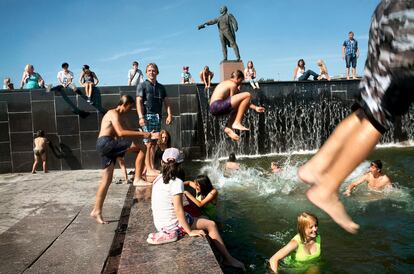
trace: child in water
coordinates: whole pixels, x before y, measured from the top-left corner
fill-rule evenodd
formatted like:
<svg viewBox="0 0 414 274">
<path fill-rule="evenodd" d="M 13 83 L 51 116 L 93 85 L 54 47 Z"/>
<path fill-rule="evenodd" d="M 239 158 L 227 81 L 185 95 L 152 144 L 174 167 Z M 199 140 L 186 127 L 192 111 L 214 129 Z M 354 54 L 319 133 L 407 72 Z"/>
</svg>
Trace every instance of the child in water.
<svg viewBox="0 0 414 274">
<path fill-rule="evenodd" d="M 34 163 L 32 169 L 32 174 L 36 174 L 36 169 L 39 162 L 42 161 L 42 165 L 44 173 L 47 173 L 46 158 L 46 146 L 49 142 L 47 138 L 45 138 L 45 134 L 43 130 L 38 130 L 35 138 L 33 144 L 34 150 L 33 148 L 34 156 Z"/>
<path fill-rule="evenodd" d="M 321 253 L 321 239 L 318 233 L 318 220 L 316 216 L 307 212 L 303 212 L 298 216 L 297 223 L 298 234 L 293 237 L 288 244 L 283 247 L 272 256 L 269 261 L 271 270 L 277 273 L 279 261 L 285 258 L 284 263 L 289 266 L 296 266 L 313 261 L 319 258 Z"/>
<path fill-rule="evenodd" d="M 218 191 L 214 188 L 208 176 L 204 175 L 200 175 L 193 181 L 188 181 L 184 182 L 184 185 L 187 185 L 193 188 L 196 192 L 196 198 L 188 191 L 184 191 L 184 193 L 188 199 L 192 201 L 195 205 L 201 209 L 201 214 L 211 220 L 216 220 L 216 200 L 218 195 Z"/>
</svg>

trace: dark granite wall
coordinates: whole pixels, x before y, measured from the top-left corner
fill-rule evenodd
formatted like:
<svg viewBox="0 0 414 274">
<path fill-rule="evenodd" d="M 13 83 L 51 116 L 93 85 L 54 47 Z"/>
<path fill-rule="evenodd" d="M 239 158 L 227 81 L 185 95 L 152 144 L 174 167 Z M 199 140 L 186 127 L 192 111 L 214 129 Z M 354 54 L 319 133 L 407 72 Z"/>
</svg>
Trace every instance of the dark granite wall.
<svg viewBox="0 0 414 274">
<path fill-rule="evenodd" d="M 358 90 L 358 81 L 338 81 L 275 82 L 261 83 L 260 91 L 252 91 L 250 85 L 244 84 L 241 90 L 250 90 L 253 95 L 253 102 L 265 105 L 267 109 L 266 114 L 259 115 L 248 112 L 245 120 L 249 123 L 257 123 L 258 130 L 247 134 L 241 143 L 231 142 L 222 132 L 226 118 L 213 118 L 208 111 L 208 95 L 212 92 L 205 92 L 203 85 L 167 85 L 166 88 L 173 112 L 173 122 L 170 126 L 163 123 L 162 127 L 172 134 L 172 145 L 183 150 L 187 158 L 198 159 L 214 155 L 217 149 L 222 151 L 218 154 L 225 155 L 231 150 L 241 154 L 259 154 L 272 152 L 276 149 L 285 151 L 292 148 L 291 142 L 295 135 L 286 136 L 278 129 L 271 138 L 259 136 L 261 132 L 269 132 L 267 127 L 273 123 L 272 119 L 288 114 L 293 110 L 298 111 L 297 105 L 307 105 L 303 109 L 313 111 L 315 104 L 328 102 L 327 108 L 322 108 L 338 114 L 334 116 L 328 115 L 325 120 L 330 124 L 322 128 L 320 140 L 313 145 L 318 147 L 339 122 L 347 114 Z M 0 173 L 15 172 L 29 172 L 33 163 L 33 154 L 32 149 L 34 132 L 43 128 L 52 144 L 52 148 L 48 152 L 48 167 L 52 170 L 91 169 L 100 168 L 100 159 L 95 149 L 95 144 L 98 133 L 103 109 L 115 108 L 121 94 L 128 94 L 135 97 L 135 88 L 126 86 L 100 87 L 93 99 L 99 107 L 94 107 L 86 103 L 84 93 L 76 94 L 70 90 L 65 92 L 53 91 L 46 93 L 44 89 L 32 90 L 0 91 Z M 413 139 L 414 132 L 410 130 L 414 113 L 412 108 L 407 116 L 397 121 L 396 127 L 386 134 L 383 138 L 387 142 Z M 137 112 L 131 111 L 129 121 L 131 125 L 137 125 Z M 88 111 L 90 115 L 84 119 L 72 111 L 74 107 L 76 112 L 80 110 Z M 134 154 L 127 154 L 126 160 L 127 166 L 133 167 Z M 278 113 L 284 109 L 286 113 Z"/>
<path fill-rule="evenodd" d="M 117 105 L 120 95 L 129 94 L 135 98 L 135 88 L 126 86 L 116 86 L 112 87 L 99 87 L 100 96 L 95 98 L 95 102 L 101 101 L 102 108 L 96 108 L 88 104 L 83 97 L 69 90 L 65 91 L 63 95 L 58 91 L 53 91 L 46 93 L 44 89 L 29 90 L 0 91 L 0 173 L 17 172 L 29 172 L 33 163 L 33 140 L 35 132 L 40 129 L 44 130 L 52 145 L 48 152 L 48 169 L 53 170 L 86 169 L 93 169 L 100 168 L 100 159 L 95 149 L 95 144 L 99 131 L 100 122 L 103 115 L 99 110 L 113 108 Z M 173 124 L 166 126 L 163 121 L 162 127 L 168 130 L 173 135 L 172 142 L 173 146 L 181 148 L 191 158 L 201 158 L 201 152 L 198 132 L 202 131 L 202 128 L 198 128 L 199 122 L 197 89 L 195 85 L 168 85 L 166 87 L 173 114 Z M 90 113 L 86 118 L 82 118 L 73 112 L 66 100 L 70 100 L 74 107 Z M 138 125 L 136 111 L 131 111 L 129 121 L 131 125 Z M 133 166 L 134 155 L 127 155 L 126 162 L 129 167 Z"/>
</svg>

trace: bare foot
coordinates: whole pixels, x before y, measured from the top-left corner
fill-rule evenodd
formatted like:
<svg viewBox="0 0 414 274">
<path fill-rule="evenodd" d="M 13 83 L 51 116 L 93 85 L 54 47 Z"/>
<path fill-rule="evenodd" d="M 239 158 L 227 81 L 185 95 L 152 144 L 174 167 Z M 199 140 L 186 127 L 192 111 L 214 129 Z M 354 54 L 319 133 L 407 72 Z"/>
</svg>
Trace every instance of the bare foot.
<svg viewBox="0 0 414 274">
<path fill-rule="evenodd" d="M 227 127 L 224 130 L 224 132 L 234 141 L 239 141 L 240 138 L 231 128 Z"/>
<path fill-rule="evenodd" d="M 150 186 L 153 184 L 142 179 L 138 179 L 140 180 L 134 180 L 133 185 L 136 186 Z"/>
<path fill-rule="evenodd" d="M 345 78 L 348 80 L 350 80 L 350 77 L 348 76 Z"/>
<path fill-rule="evenodd" d="M 303 165 L 298 169 L 297 174 L 300 181 L 307 184 L 312 185 L 317 181 L 316 177 L 311 173 L 313 173 L 308 163 L 307 163 Z"/>
<path fill-rule="evenodd" d="M 101 213 L 94 212 L 96 211 L 94 209 L 90 214 L 90 216 L 96 220 L 99 224 L 108 224 L 108 222 L 104 221 Z"/>
<path fill-rule="evenodd" d="M 224 259 L 223 261 L 223 265 L 230 266 L 236 268 L 242 269 L 244 271 L 246 270 L 244 264 L 238 260 L 233 257 L 232 257 L 228 260 Z"/>
<path fill-rule="evenodd" d="M 306 194 L 309 200 L 315 205 L 324 211 L 339 225 L 344 229 L 350 233 L 355 234 L 359 230 L 359 225 L 353 222 L 352 220 L 346 212 L 344 207 L 342 203 L 340 202 L 336 193 L 331 193 L 319 185 L 315 184 L 308 190 Z"/>
<path fill-rule="evenodd" d="M 352 77 L 353 80 L 357 80 L 357 77 Z"/>
<path fill-rule="evenodd" d="M 158 176 L 160 173 L 161 172 L 155 169 L 148 169 L 146 173 L 147 176 Z"/>
<path fill-rule="evenodd" d="M 248 131 L 250 130 L 242 125 L 242 124 L 234 122 L 232 126 L 232 129 L 234 129 L 242 131 Z"/>
<path fill-rule="evenodd" d="M 32 171 L 32 174 L 36 174 L 36 171 Z"/>
</svg>

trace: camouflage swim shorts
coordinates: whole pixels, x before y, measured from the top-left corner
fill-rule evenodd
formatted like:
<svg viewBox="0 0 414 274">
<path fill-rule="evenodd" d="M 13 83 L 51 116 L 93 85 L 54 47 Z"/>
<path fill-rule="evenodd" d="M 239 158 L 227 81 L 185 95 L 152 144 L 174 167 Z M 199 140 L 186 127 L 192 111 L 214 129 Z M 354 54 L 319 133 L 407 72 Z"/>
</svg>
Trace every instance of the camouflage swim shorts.
<svg viewBox="0 0 414 274">
<path fill-rule="evenodd" d="M 364 111 L 370 121 L 376 129 L 383 133 L 389 129 L 393 122 L 396 116 L 402 115 L 408 112 L 409 107 L 414 100 L 414 0 L 383 0 L 377 7 L 372 18 L 369 36 L 367 61 L 365 65 L 364 76 L 360 84 L 360 89 L 361 93 L 357 103 Z"/>
</svg>

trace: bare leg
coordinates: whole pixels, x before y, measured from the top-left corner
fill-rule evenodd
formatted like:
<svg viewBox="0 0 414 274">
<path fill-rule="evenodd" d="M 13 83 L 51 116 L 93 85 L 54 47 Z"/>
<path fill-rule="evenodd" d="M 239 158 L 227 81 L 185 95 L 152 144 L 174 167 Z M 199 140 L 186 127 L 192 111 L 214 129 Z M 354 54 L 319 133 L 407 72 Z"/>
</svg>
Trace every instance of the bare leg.
<svg viewBox="0 0 414 274">
<path fill-rule="evenodd" d="M 250 86 L 251 85 L 253 89 L 256 89 L 256 87 L 254 83 L 252 82 L 250 82 Z"/>
<path fill-rule="evenodd" d="M 349 74 L 349 68 L 346 68 L 346 79 L 349 80 L 350 79 Z"/>
<path fill-rule="evenodd" d="M 236 116 L 236 112 L 232 112 L 224 130 L 225 133 L 234 141 L 238 141 L 240 139 L 239 135 L 236 134 L 231 127 L 234 121 Z"/>
<path fill-rule="evenodd" d="M 125 165 L 125 161 L 123 157 L 118 157 L 120 158 L 117 158 L 118 163 L 120 167 L 122 174 L 125 180 L 125 183 L 128 183 L 128 175 L 127 170 Z"/>
<path fill-rule="evenodd" d="M 260 89 L 259 83 L 257 82 L 255 82 L 257 90 L 258 89 Z"/>
<path fill-rule="evenodd" d="M 145 161 L 146 175 L 149 176 L 158 176 L 159 172 L 154 169 L 154 162 L 155 150 L 156 144 L 153 142 L 149 142 L 146 144 L 147 148 L 145 156 Z"/>
<path fill-rule="evenodd" d="M 357 112 L 352 114 L 342 122 L 338 126 L 328 140 L 314 157 L 299 170 L 298 174 L 301 179 L 309 183 L 314 183 L 311 188 L 307 191 L 307 196 L 309 200 L 324 211 L 333 218 L 333 220 L 350 233 L 356 233 L 359 227 L 348 215 L 338 197 L 338 190 L 341 183 L 368 155 L 376 145 L 381 135 L 366 118 L 361 117 L 361 112 Z M 322 170 L 317 165 L 323 161 L 325 159 Z"/>
<path fill-rule="evenodd" d="M 42 164 L 43 169 L 44 173 L 48 173 L 46 161 L 43 161 Z"/>
<path fill-rule="evenodd" d="M 102 210 L 104 201 L 106 197 L 107 192 L 113 177 L 114 165 L 114 163 L 111 163 L 111 165 L 105 168 L 102 173 L 102 178 L 96 194 L 96 200 L 94 208 L 90 214 L 91 217 L 95 218 L 98 223 L 103 224 L 108 223 L 104 221 L 102 215 Z"/>
<path fill-rule="evenodd" d="M 146 182 L 142 177 L 142 173 L 144 168 L 144 164 L 146 156 L 145 150 L 146 151 L 144 144 L 143 146 L 142 144 L 142 149 L 139 149 L 139 151 L 137 151 L 137 155 L 135 163 L 135 172 L 133 185 L 137 186 L 141 186 L 150 185 L 150 183 Z"/>
<path fill-rule="evenodd" d="M 32 174 L 35 174 L 36 173 L 36 169 L 38 164 L 38 160 L 36 156 L 35 155 L 34 162 L 32 169 Z"/>
<path fill-rule="evenodd" d="M 158 145 L 154 144 L 150 152 L 151 152 L 150 155 L 150 162 L 152 171 L 155 171 L 155 155 L 157 147 L 157 146 Z"/>
<path fill-rule="evenodd" d="M 231 97 L 231 104 L 232 108 L 236 111 L 236 114 L 234 122 L 231 127 L 234 129 L 248 131 L 249 129 L 243 126 L 241 122 L 245 113 L 249 107 L 250 106 L 251 94 L 247 92 L 242 92 Z"/>
<path fill-rule="evenodd" d="M 42 161 L 42 166 L 44 173 L 48 173 L 46 161 L 46 153 L 43 153 L 41 157 Z"/>
<path fill-rule="evenodd" d="M 313 184 L 316 180 L 311 174 L 322 174 L 337 160 L 336 157 L 341 153 L 344 148 L 343 144 L 349 139 L 355 131 L 359 130 L 359 121 L 365 117 L 365 115 L 360 109 L 350 115 L 346 119 L 341 122 L 328 139 L 313 157 L 303 166 L 299 169 L 298 174 L 302 181 L 309 184 Z"/>
<path fill-rule="evenodd" d="M 192 228 L 197 229 L 201 229 L 207 231 L 208 235 L 212 240 L 214 244 L 224 258 L 223 264 L 231 266 L 236 268 L 240 268 L 245 269 L 244 264 L 233 257 L 231 256 L 226 247 L 223 240 L 222 239 L 217 227 L 216 223 L 213 221 L 202 218 L 196 218 L 192 226 Z"/>
<path fill-rule="evenodd" d="M 352 68 L 352 76 L 354 80 L 357 79 L 356 76 L 356 68 Z"/>
</svg>

